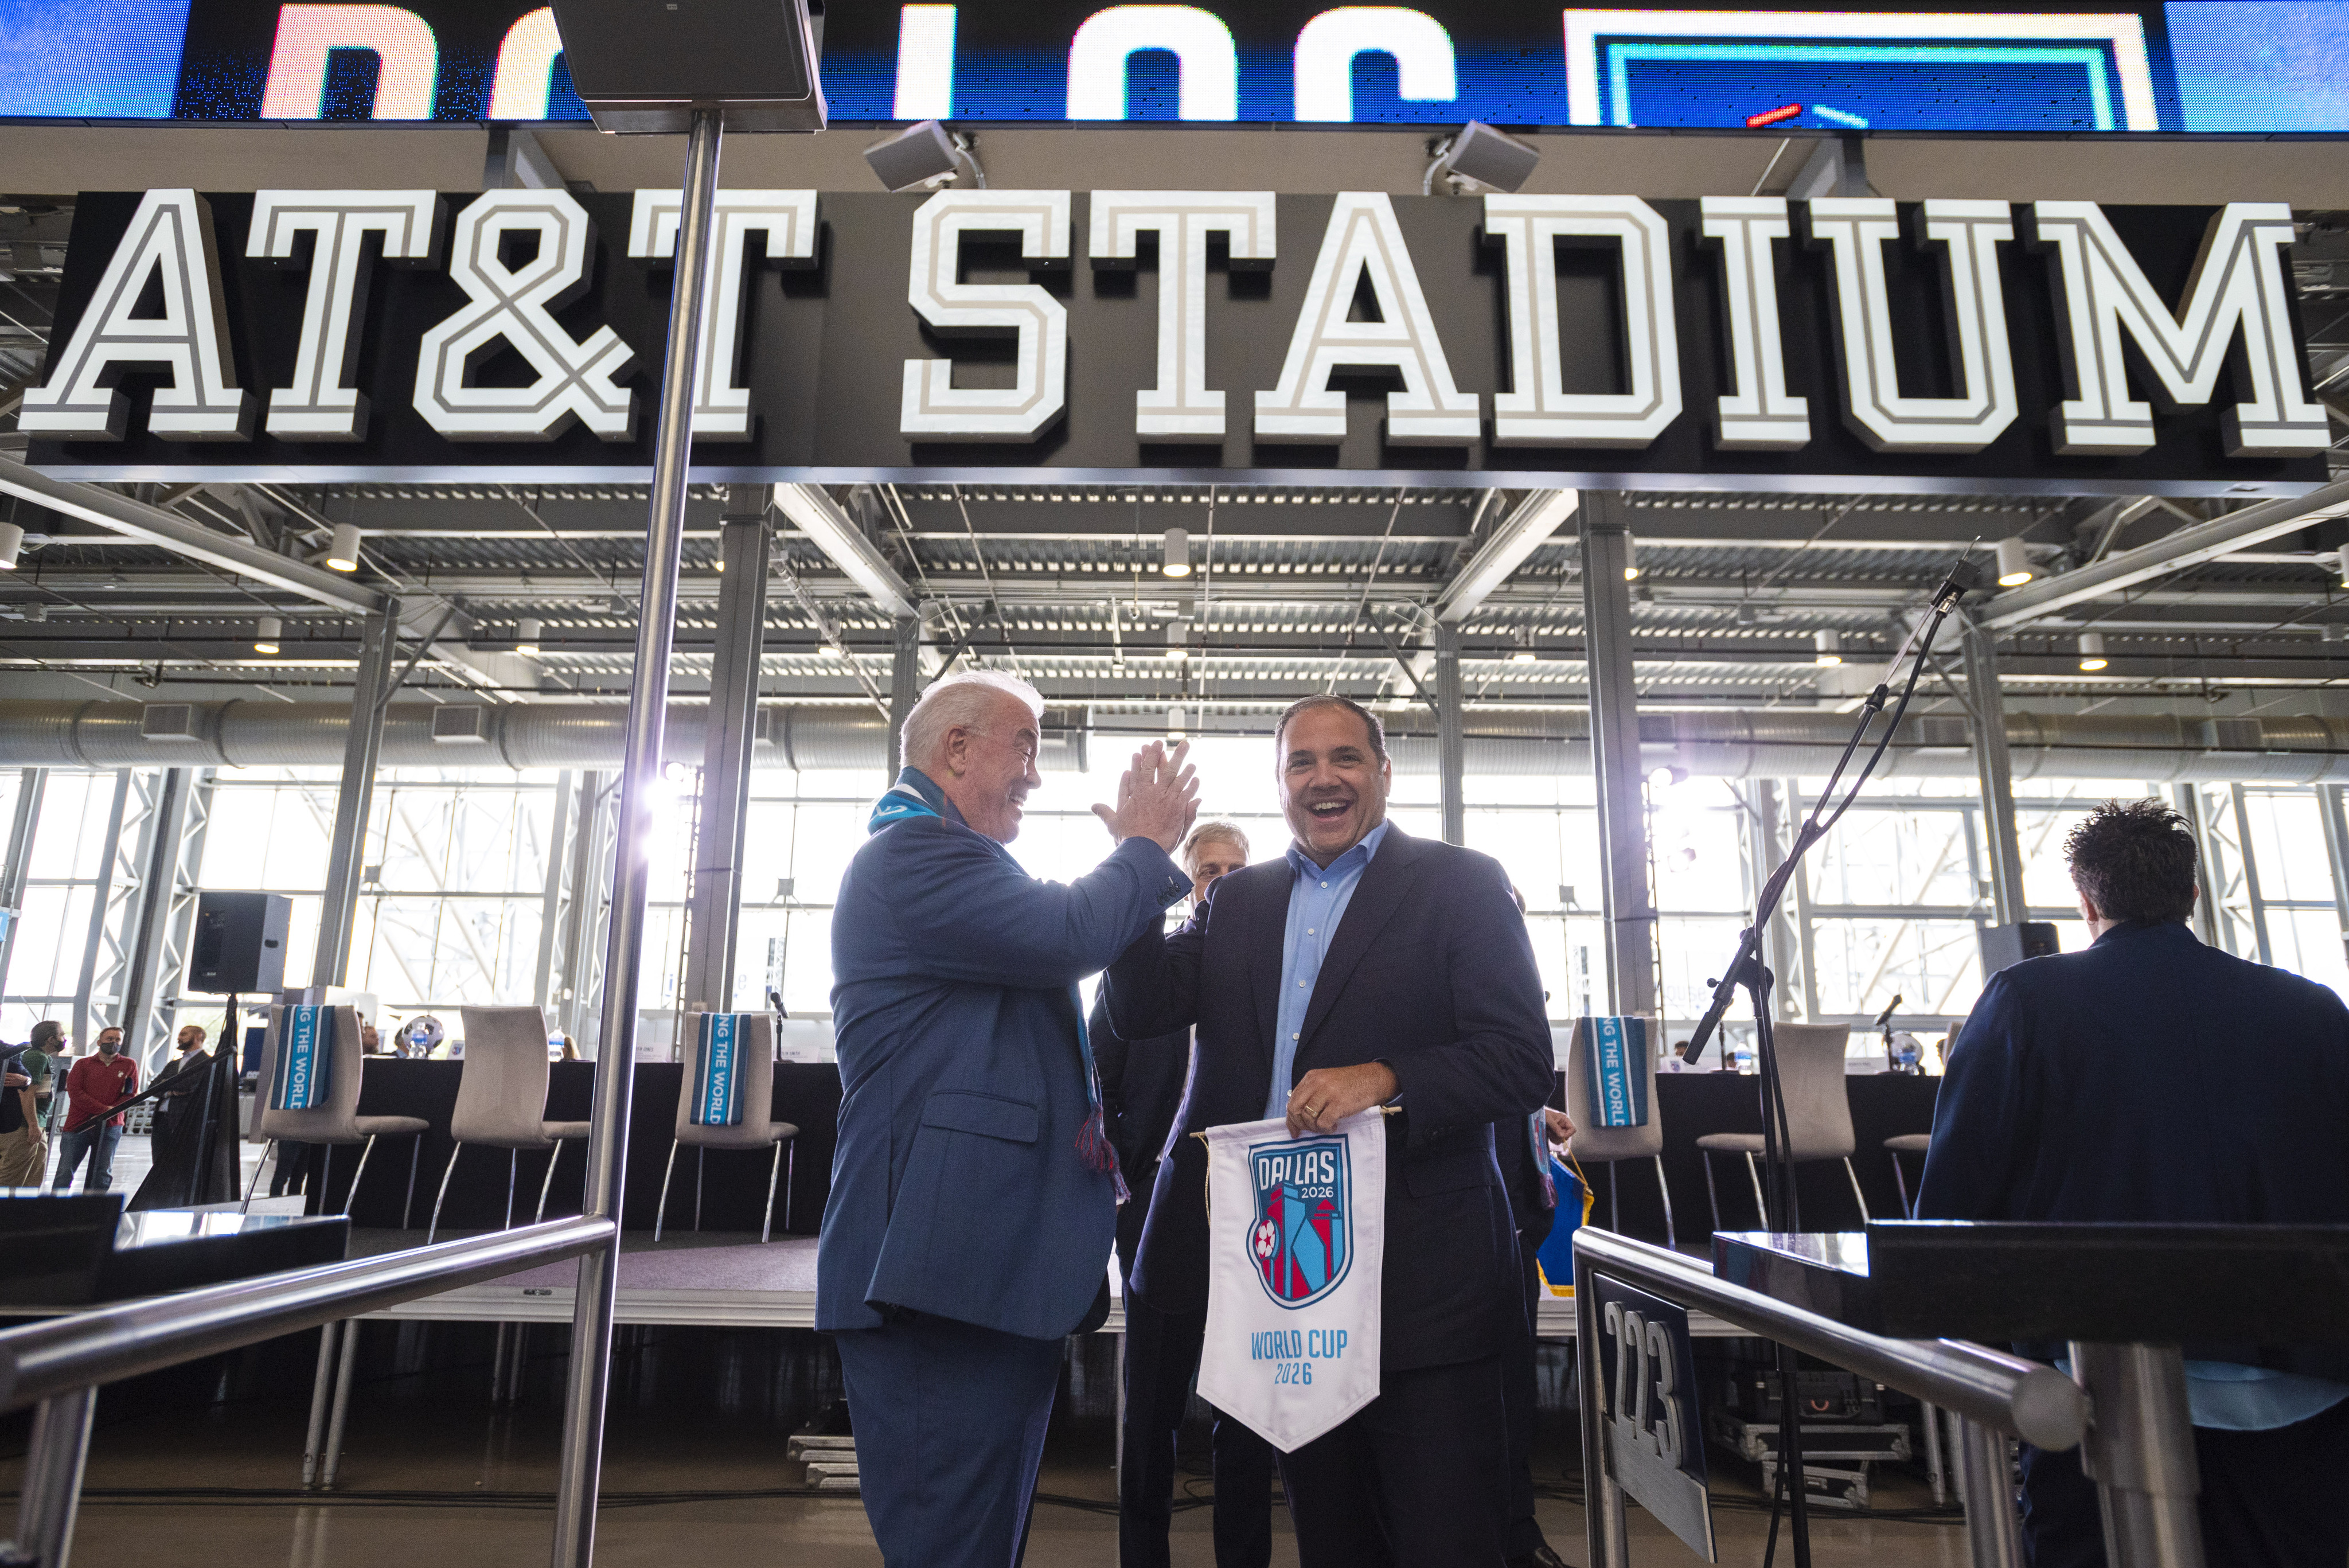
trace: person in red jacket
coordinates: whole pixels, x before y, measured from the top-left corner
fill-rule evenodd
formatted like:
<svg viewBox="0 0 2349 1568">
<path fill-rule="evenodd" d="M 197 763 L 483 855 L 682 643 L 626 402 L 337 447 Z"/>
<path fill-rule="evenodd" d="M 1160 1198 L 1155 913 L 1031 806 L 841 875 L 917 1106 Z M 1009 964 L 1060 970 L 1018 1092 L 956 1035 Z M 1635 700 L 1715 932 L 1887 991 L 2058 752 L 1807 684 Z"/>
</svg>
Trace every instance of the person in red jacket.
<svg viewBox="0 0 2349 1568">
<path fill-rule="evenodd" d="M 122 1031 L 109 1026 L 98 1033 L 96 1054 L 76 1061 L 65 1078 L 68 1099 L 66 1124 L 69 1129 L 61 1136 L 61 1160 L 52 1182 L 52 1191 L 64 1192 L 86 1154 L 90 1161 L 84 1191 L 103 1192 L 111 1187 L 111 1164 L 124 1129 L 123 1115 L 106 1116 L 104 1111 L 136 1096 L 140 1076 L 136 1064 L 121 1053 Z"/>
</svg>

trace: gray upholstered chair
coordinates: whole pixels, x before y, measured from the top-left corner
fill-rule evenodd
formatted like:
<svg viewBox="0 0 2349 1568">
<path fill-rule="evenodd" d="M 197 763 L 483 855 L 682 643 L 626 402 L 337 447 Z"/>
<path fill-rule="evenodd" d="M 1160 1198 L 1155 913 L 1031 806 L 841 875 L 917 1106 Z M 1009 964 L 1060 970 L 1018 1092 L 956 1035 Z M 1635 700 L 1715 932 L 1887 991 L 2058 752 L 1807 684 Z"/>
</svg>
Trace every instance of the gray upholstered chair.
<svg viewBox="0 0 2349 1568">
<path fill-rule="evenodd" d="M 1656 1090 L 1656 1045 L 1663 1039 L 1659 1019 L 1647 1019 L 1649 1046 L 1646 1062 L 1648 1120 L 1644 1126 L 1612 1127 L 1599 1127 L 1597 1108 L 1592 1105 L 1588 1069 L 1581 1058 L 1581 1021 L 1578 1020 L 1570 1033 L 1566 1074 L 1568 1114 L 1577 1128 L 1571 1147 L 1578 1162 L 1614 1164 L 1636 1158 L 1653 1161 L 1662 1201 L 1668 1245 L 1676 1249 L 1677 1242 L 1668 1183 L 1661 1152 L 1663 1146 L 1661 1110 Z M 1615 1198 L 1619 1173 L 1610 1168 L 1610 1229 L 1619 1231 L 1619 1207 Z"/>
<path fill-rule="evenodd" d="M 688 1012 L 684 1019 L 681 1083 L 673 1137 L 657 1211 L 654 1240 L 660 1240 L 677 1149 L 689 1144 L 703 1155 L 709 1149 L 774 1149 L 761 1235 L 762 1244 L 771 1240 L 774 1196 L 787 1144 L 797 1136 L 797 1127 L 771 1119 L 776 1038 L 773 1015 L 764 1012 L 736 1015 L 738 1037 L 730 1074 L 712 1072 L 725 1063 L 710 1047 L 709 1013 Z M 699 1231 L 701 1189 L 698 1167 L 696 1175 L 695 1229 Z"/>
<path fill-rule="evenodd" d="M 510 1164 L 505 1223 L 512 1225 L 514 1180 L 520 1151 L 552 1151 L 536 1212 L 542 1219 L 563 1143 L 585 1139 L 591 1124 L 585 1121 L 549 1121 L 543 1116 L 550 1075 L 545 1015 L 537 1006 L 461 1006 L 465 1051 L 450 1134 L 456 1144 L 444 1172 L 427 1237 L 432 1241 L 451 1174 L 465 1145 L 479 1144 L 510 1150 Z"/>
<path fill-rule="evenodd" d="M 377 1137 L 386 1136 L 415 1137 L 402 1229 L 406 1229 L 414 1195 L 417 1158 L 429 1123 L 422 1117 L 357 1115 L 365 1060 L 361 1030 L 355 1008 L 331 1007 L 325 1103 L 307 1109 L 286 1108 L 281 1102 L 286 1091 L 277 1070 L 287 1007 L 272 1005 L 268 1010 L 259 1079 L 260 1104 L 250 1136 L 265 1146 L 243 1202 L 246 1210 L 275 1143 L 280 1139 L 322 1146 L 316 1175 L 322 1202 L 332 1147 L 359 1145 L 362 1150 L 342 1212 L 348 1214 Z"/>
<path fill-rule="evenodd" d="M 1850 1158 L 1857 1146 L 1846 1081 L 1845 1057 L 1851 1031 L 1845 1025 L 1783 1023 L 1775 1024 L 1774 1034 L 1791 1146 L 1787 1157 L 1792 1163 L 1841 1159 L 1865 1221 L 1868 1211 Z M 1722 1226 L 1711 1156 L 1717 1152 L 1744 1155 L 1759 1214 L 1766 1214 L 1756 1160 L 1765 1150 L 1764 1137 L 1758 1134 L 1711 1134 L 1696 1140 L 1704 1164 L 1714 1229 Z"/>
<path fill-rule="evenodd" d="M 1915 1219 L 1915 1199 L 1909 1190 L 1900 1157 L 1905 1154 L 1923 1157 L 1930 1152 L 1930 1134 L 1908 1134 L 1886 1137 L 1883 1146 L 1891 1160 L 1905 1218 Z"/>
</svg>

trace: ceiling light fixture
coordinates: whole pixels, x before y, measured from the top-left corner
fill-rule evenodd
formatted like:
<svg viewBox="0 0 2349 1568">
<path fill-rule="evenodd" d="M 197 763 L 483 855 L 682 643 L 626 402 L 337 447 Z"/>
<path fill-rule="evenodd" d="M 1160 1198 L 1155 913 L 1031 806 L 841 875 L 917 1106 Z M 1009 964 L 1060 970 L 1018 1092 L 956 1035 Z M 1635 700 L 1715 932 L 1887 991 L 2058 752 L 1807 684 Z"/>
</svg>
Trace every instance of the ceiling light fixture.
<svg viewBox="0 0 2349 1568">
<path fill-rule="evenodd" d="M 1638 581 L 1641 569 L 1638 563 L 1636 541 L 1628 532 L 1624 536 L 1624 556 L 1623 576 L 1626 581 Z"/>
<path fill-rule="evenodd" d="M 343 573 L 356 573 L 359 564 L 361 534 L 357 524 L 349 523 L 335 524 L 324 564 L 331 570 Z"/>
<path fill-rule="evenodd" d="M 1186 578 L 1192 571 L 1188 552 L 1188 537 L 1185 530 L 1179 527 L 1166 529 L 1164 538 L 1162 572 L 1169 578 Z"/>
<path fill-rule="evenodd" d="M 1832 629 L 1822 629 L 1815 632 L 1815 665 L 1823 668 L 1839 667 L 1843 662 L 1839 632 Z"/>
<path fill-rule="evenodd" d="M 1171 661 L 1182 664 L 1188 657 L 1187 640 L 1189 623 L 1185 620 L 1178 618 L 1170 622 L 1167 628 L 1167 659 Z"/>
<path fill-rule="evenodd" d="M 533 618 L 522 618 L 518 623 L 515 653 L 527 657 L 535 657 L 540 654 L 543 626 L 540 619 Z"/>
<path fill-rule="evenodd" d="M 1996 583 L 2002 588 L 2018 587 L 2032 581 L 2037 574 L 2023 537 L 2016 535 L 2000 540 L 1995 546 Z"/>
<path fill-rule="evenodd" d="M 1670 787 L 1685 782 L 1690 775 L 1688 768 L 1675 764 L 1661 764 L 1650 771 L 1648 780 L 1651 785 L 1657 788 Z"/>
<path fill-rule="evenodd" d="M 254 650 L 261 655 L 277 656 L 281 650 L 282 623 L 278 617 L 261 617 L 257 620 Z"/>
<path fill-rule="evenodd" d="M 12 523 L 0 523 L 0 570 L 16 570 L 25 536 L 24 528 Z"/>
<path fill-rule="evenodd" d="M 1169 739 L 1178 742 L 1186 739 L 1185 711 L 1182 705 L 1174 705 L 1168 708 L 1166 715 L 1167 734 Z"/>
<path fill-rule="evenodd" d="M 2089 631 L 2081 633 L 2077 639 L 2078 655 L 2078 669 L 2084 672 L 2104 671 L 2108 666 L 2104 636 L 2100 633 Z"/>
</svg>

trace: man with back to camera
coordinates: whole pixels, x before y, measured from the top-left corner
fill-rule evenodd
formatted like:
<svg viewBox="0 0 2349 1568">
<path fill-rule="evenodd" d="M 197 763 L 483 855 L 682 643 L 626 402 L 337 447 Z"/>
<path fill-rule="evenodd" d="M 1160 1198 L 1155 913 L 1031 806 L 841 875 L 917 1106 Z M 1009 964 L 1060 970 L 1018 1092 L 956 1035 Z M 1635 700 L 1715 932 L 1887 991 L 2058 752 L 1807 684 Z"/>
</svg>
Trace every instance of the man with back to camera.
<svg viewBox="0 0 2349 1568">
<path fill-rule="evenodd" d="M 98 1031 L 96 1054 L 75 1062 L 64 1085 L 67 1093 L 67 1130 L 60 1136 L 61 1158 L 52 1181 L 52 1191 L 65 1192 L 86 1154 L 89 1161 L 84 1191 L 103 1192 L 111 1189 L 113 1159 L 127 1120 L 122 1114 L 105 1115 L 107 1109 L 137 1096 L 140 1075 L 136 1064 L 121 1052 L 122 1030 L 110 1026 Z"/>
<path fill-rule="evenodd" d="M 2197 893 L 2196 846 L 2184 818 L 2152 798 L 2102 804 L 2067 836 L 2066 857 L 2093 942 L 2085 951 L 2031 960 L 1993 975 L 1951 1047 L 1917 1210 L 1921 1218 L 1976 1220 L 2344 1224 L 2349 1213 L 2349 1011 L 2329 989 L 2201 944 L 2188 927 Z M 2246 1346 L 2186 1347 L 2205 1554 L 2212 1568 L 2339 1568 L 2349 1554 L 2349 1384 L 2249 1364 L 2286 1358 Z M 2023 1448 L 2023 1530 L 2033 1568 L 2101 1568 L 2106 1562 L 2097 1496 L 2075 1451 L 2053 1453 Z"/>
<path fill-rule="evenodd" d="M 1043 700 L 1025 681 L 982 670 L 934 682 L 908 715 L 903 743 L 907 765 L 878 804 L 840 888 L 833 925 L 834 1025 L 843 1089 L 832 1188 L 820 1236 L 816 1327 L 835 1334 L 857 1447 L 863 1500 L 885 1561 L 895 1568 L 1012 1568 L 1019 1561 L 1065 1336 L 1104 1317 L 1119 1182 L 1074 987 L 1148 929 L 1192 887 L 1170 856 L 1195 814 L 1195 783 L 1179 748 L 1144 747 L 1120 783 L 1117 805 L 1094 807 L 1118 843 L 1095 870 L 1066 886 L 1030 878 L 1009 854 L 1037 774 Z"/>
<path fill-rule="evenodd" d="M 1356 701 L 1322 694 L 1293 703 L 1276 725 L 1275 774 L 1294 842 L 1284 858 L 1230 874 L 1217 885 L 1206 916 L 1165 937 L 1151 931 L 1118 959 L 1108 973 L 1111 1017 L 1131 1037 L 1196 1025 L 1197 1057 L 1169 1160 L 1155 1187 L 1133 1282 L 1135 1294 L 1162 1310 L 1205 1313 L 1208 1275 L 1205 1145 L 1188 1135 L 1211 1127 L 1285 1117 L 1290 1136 L 1330 1132 L 1350 1115 L 1390 1104 L 1380 1397 L 1339 1427 L 1279 1460 L 1304 1568 L 1497 1568 L 1504 1559 L 1505 1478 L 1503 1356 L 1523 1306 L 1510 1206 L 1495 1163 L 1493 1123 L 1523 1124 L 1552 1088 L 1551 1044 L 1533 950 L 1500 866 L 1486 856 L 1405 834 L 1385 820 L 1391 768 L 1378 719 Z"/>
<path fill-rule="evenodd" d="M 1109 1025 L 1105 987 L 1091 1019 L 1112 1138 L 1133 1195 L 1118 1212 L 1117 1250 L 1125 1293 L 1123 1449 L 1120 1478 L 1120 1568 L 1167 1568 L 1177 1440 L 1200 1356 L 1206 1313 L 1161 1312 L 1133 1293 L 1133 1266 L 1153 1189 L 1195 1062 L 1190 1029 L 1128 1043 Z M 1247 1426 L 1216 1411 L 1211 1429 L 1215 1549 L 1218 1568 L 1265 1568 L 1270 1561 L 1272 1449 Z M 1215 884 L 1247 863 L 1248 840 L 1234 823 L 1200 822 L 1185 842 L 1180 857 L 1193 879 L 1193 921 L 1204 919 Z"/>
</svg>

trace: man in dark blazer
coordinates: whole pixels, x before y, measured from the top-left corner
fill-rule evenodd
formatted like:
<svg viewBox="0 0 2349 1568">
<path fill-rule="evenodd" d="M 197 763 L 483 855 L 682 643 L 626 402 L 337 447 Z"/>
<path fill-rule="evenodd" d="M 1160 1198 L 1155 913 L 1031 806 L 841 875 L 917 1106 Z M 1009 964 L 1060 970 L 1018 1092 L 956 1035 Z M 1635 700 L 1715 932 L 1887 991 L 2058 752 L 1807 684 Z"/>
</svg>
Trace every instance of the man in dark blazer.
<svg viewBox="0 0 2349 1568">
<path fill-rule="evenodd" d="M 1189 1029 L 1130 1044 L 1116 1034 L 1108 1019 L 1105 988 L 1091 1020 L 1112 1136 L 1133 1194 L 1118 1213 L 1117 1249 L 1125 1292 L 1123 1437 L 1120 1474 L 1120 1568 L 1167 1568 L 1177 1441 L 1198 1364 L 1205 1326 L 1205 1314 L 1168 1313 L 1140 1301 L 1132 1292 L 1132 1276 L 1151 1192 L 1188 1082 L 1194 1054 Z M 1273 1449 L 1247 1426 L 1216 1411 L 1212 1427 L 1213 1529 L 1217 1568 L 1266 1568 L 1270 1560 Z M 1248 841 L 1236 824 L 1200 822 L 1183 844 L 1180 858 L 1193 880 L 1193 917 L 1206 910 L 1215 883 L 1247 864 Z"/>
<path fill-rule="evenodd" d="M 833 923 L 835 1031 L 843 1090 L 832 1185 L 820 1241 L 815 1327 L 835 1334 L 857 1447 L 862 1496 L 885 1561 L 894 1568 L 1013 1568 L 1019 1562 L 1065 1335 L 1103 1317 L 1118 1186 L 1075 985 L 1148 929 L 1191 886 L 1168 853 L 1190 825 L 1195 785 L 1181 758 L 1149 747 L 1121 783 L 1117 807 L 1096 806 L 1118 845 L 1095 870 L 1066 887 L 1030 878 L 1002 847 L 1017 836 L 1025 796 L 1035 785 L 1042 700 L 1026 683 L 982 671 L 936 682 L 905 726 L 905 770 L 879 805 L 840 888 Z"/>
<path fill-rule="evenodd" d="M 2349 1009 L 2326 987 L 2205 947 L 2187 926 L 2197 896 L 2196 844 L 2183 818 L 2156 799 L 2102 804 L 2066 839 L 2068 865 L 2093 940 L 2085 951 L 2033 959 L 1993 974 L 1951 1049 L 1917 1208 L 1920 1218 L 1974 1220 L 2349 1225 Z M 2204 1555 L 2213 1568 L 2340 1568 L 2349 1552 L 2349 1391 L 2343 1357 L 2249 1345 L 2186 1346 L 2185 1356 L 2199 1481 Z M 2104 1568 L 2099 1500 L 2076 1453 L 2023 1449 L 2024 1532 L 2033 1568 Z M 2053 1360 L 2062 1346 L 2028 1347 Z"/>
<path fill-rule="evenodd" d="M 1485 856 L 1404 834 L 1385 820 L 1391 770 L 1377 718 L 1350 700 L 1318 695 L 1291 705 L 1276 728 L 1276 777 L 1295 841 L 1287 857 L 1224 877 L 1206 913 L 1171 936 L 1145 935 L 1108 973 L 1111 1014 L 1121 1033 L 1141 1037 L 1195 1024 L 1196 1061 L 1169 1159 L 1155 1186 L 1133 1287 L 1139 1299 L 1167 1311 L 1205 1313 L 1208 1273 L 1204 1145 L 1187 1135 L 1216 1126 L 1284 1116 L 1292 1134 L 1328 1132 L 1357 1112 L 1390 1104 L 1380 1397 L 1338 1428 L 1280 1459 L 1303 1568 L 1495 1568 L 1503 1559 L 1505 1447 L 1501 1360 L 1522 1311 L 1514 1225 L 1495 1154 L 1493 1123 L 1523 1121 L 1548 1095 L 1554 1072 L 1541 989 L 1527 934 L 1499 865 Z"/>
</svg>

